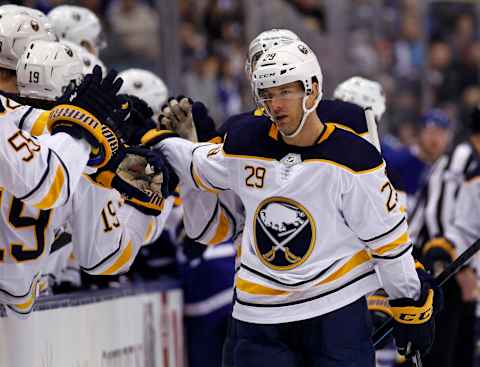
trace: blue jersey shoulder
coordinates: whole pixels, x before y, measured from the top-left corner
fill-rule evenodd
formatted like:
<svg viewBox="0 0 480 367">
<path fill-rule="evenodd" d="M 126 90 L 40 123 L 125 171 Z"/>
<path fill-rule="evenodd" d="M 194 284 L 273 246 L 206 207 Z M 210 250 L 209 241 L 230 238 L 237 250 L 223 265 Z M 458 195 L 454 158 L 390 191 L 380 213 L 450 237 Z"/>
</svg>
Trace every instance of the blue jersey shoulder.
<svg viewBox="0 0 480 367">
<path fill-rule="evenodd" d="M 362 107 L 352 103 L 339 100 L 321 100 L 317 108 L 317 114 L 322 122 L 331 122 L 348 127 L 358 134 L 363 134 L 369 131 L 368 130 L 365 113 Z"/>
</svg>

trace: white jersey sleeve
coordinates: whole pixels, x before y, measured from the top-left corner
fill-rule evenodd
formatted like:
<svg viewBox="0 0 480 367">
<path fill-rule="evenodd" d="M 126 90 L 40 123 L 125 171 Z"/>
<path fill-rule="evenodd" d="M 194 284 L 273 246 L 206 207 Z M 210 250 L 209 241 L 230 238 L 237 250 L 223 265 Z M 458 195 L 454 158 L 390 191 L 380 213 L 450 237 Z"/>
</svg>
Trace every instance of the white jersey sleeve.
<svg viewBox="0 0 480 367">
<path fill-rule="evenodd" d="M 420 285 L 411 253 L 412 245 L 408 234 L 406 217 L 397 198 L 397 193 L 385 174 L 383 168 L 362 174 L 351 175 L 345 174 L 343 181 L 347 191 L 343 198 L 342 209 L 347 224 L 358 236 L 370 250 L 371 256 L 375 259 L 377 266 L 377 272 L 384 288 L 391 298 L 407 297 L 416 299 L 419 295 Z"/>
<path fill-rule="evenodd" d="M 242 231 L 244 214 L 242 205 L 236 194 L 230 189 L 233 184 L 232 176 L 222 150 L 222 145 L 214 144 L 194 144 L 186 140 L 177 138 L 170 138 L 160 143 L 158 147 L 165 155 L 180 178 L 180 187 L 184 210 L 184 218 L 185 230 L 189 237 L 199 242 L 210 245 L 215 245 L 235 238 Z"/>
<path fill-rule="evenodd" d="M 64 205 L 68 200 L 71 194 L 75 189 L 79 179 L 86 166 L 89 157 L 90 147 L 85 141 L 73 139 L 69 134 L 60 133 L 53 136 L 43 135 L 38 138 L 34 138 L 27 132 L 18 129 L 17 124 L 19 117 L 16 112 L 22 112 L 18 109 L 0 117 L 2 128 L 0 132 L 0 165 L 2 173 L 0 180 L 0 186 L 28 204 L 41 209 L 46 209 Z"/>
<path fill-rule="evenodd" d="M 145 215 L 131 206 L 121 203 L 121 197 L 116 191 L 106 189 L 95 184 L 85 176 L 82 180 L 82 186 L 74 193 L 73 214 L 71 218 L 72 236 L 72 241 L 74 245 L 74 252 L 79 261 L 82 270 L 95 275 L 110 275 L 124 272 L 128 270 L 141 246 L 150 241 L 157 228 L 168 215 L 168 205 L 160 219 Z"/>
<path fill-rule="evenodd" d="M 447 227 L 445 236 L 454 243 L 459 255 L 463 252 L 480 237 L 480 176 L 477 176 L 463 183 L 461 187 L 455 207 L 455 213 L 453 223 Z M 480 262 L 477 260 L 475 265 L 478 271 L 480 268 Z"/>
</svg>

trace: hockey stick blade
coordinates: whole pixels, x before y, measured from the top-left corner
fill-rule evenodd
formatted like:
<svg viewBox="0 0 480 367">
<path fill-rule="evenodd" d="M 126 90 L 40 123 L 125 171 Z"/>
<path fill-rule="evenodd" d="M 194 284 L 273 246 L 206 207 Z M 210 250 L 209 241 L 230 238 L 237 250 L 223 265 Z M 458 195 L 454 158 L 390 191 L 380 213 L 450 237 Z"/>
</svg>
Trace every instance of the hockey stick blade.
<svg viewBox="0 0 480 367">
<path fill-rule="evenodd" d="M 454 261 L 445 268 L 443 272 L 438 275 L 435 279 L 436 283 L 440 287 L 461 269 L 480 249 L 480 239 L 478 239 L 465 251 Z M 376 347 L 387 337 L 393 332 L 394 319 L 389 319 L 376 330 L 372 336 L 374 347 Z"/>
</svg>

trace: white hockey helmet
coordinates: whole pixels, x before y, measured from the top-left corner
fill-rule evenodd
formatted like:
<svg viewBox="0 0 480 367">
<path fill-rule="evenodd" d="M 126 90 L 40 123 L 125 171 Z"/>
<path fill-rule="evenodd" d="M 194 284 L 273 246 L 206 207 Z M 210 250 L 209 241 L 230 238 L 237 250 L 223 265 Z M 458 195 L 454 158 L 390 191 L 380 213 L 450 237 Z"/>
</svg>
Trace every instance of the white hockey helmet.
<svg viewBox="0 0 480 367">
<path fill-rule="evenodd" d="M 106 68 L 103 62 L 96 56 L 89 52 L 84 48 L 72 42 L 63 40 L 61 43 L 71 48 L 77 55 L 81 60 L 83 64 L 83 73 L 84 77 L 87 74 L 92 73 L 94 66 L 96 65 L 100 66 L 102 70 L 102 73 L 105 77 L 106 73 Z"/>
<path fill-rule="evenodd" d="M 54 35 L 47 30 L 39 18 L 25 13 L 13 13 L 7 12 L 0 15 L 0 67 L 8 69 L 15 70 L 19 59 L 29 43 L 35 40 L 40 40 L 55 41 Z"/>
<path fill-rule="evenodd" d="M 18 63 L 17 68 L 17 84 L 20 95 L 26 97 L 30 97 L 49 100 L 54 100 L 62 95 L 69 86 L 74 83 L 78 85 L 82 79 L 83 64 L 81 60 L 71 48 L 61 43 L 39 40 L 30 43 Z"/>
<path fill-rule="evenodd" d="M 150 71 L 142 69 L 130 68 L 118 74 L 124 80 L 123 84 L 119 92 L 121 93 L 133 95 L 142 99 L 150 106 L 155 114 L 160 113 L 162 105 L 167 101 L 168 94 L 168 90 L 163 80 Z"/>
<path fill-rule="evenodd" d="M 273 47 L 290 43 L 294 41 L 299 40 L 299 37 L 293 32 L 287 29 L 270 29 L 262 32 L 250 42 L 248 52 L 245 69 L 250 78 L 256 63 L 262 55 L 263 53 L 267 51 Z"/>
<path fill-rule="evenodd" d="M 92 47 L 93 53 L 98 54 L 98 51 L 105 47 L 106 43 L 99 18 L 90 10 L 83 7 L 68 5 L 62 5 L 54 8 L 48 13 L 48 17 L 53 24 L 56 34 L 60 40 L 67 40 L 85 48 L 85 42 Z"/>
<path fill-rule="evenodd" d="M 18 14 L 26 14 L 38 18 L 39 21 L 42 22 L 46 30 L 52 34 L 55 38 L 55 33 L 53 28 L 53 24 L 51 23 L 49 18 L 40 10 L 18 5 L 12 4 L 6 4 L 0 6 L 0 16 L 3 16 L 5 14 L 9 14 L 13 15 Z"/>
<path fill-rule="evenodd" d="M 359 105 L 363 108 L 371 107 L 376 120 L 379 122 L 386 109 L 386 100 L 384 91 L 382 85 L 378 82 L 357 76 L 354 76 L 339 84 L 336 88 L 333 94 L 334 98 Z"/>
<path fill-rule="evenodd" d="M 273 117 L 264 99 L 262 98 L 261 91 L 268 88 L 276 87 L 298 81 L 302 83 L 305 93 L 302 103 L 303 111 L 303 116 L 296 130 L 291 134 L 286 135 L 281 132 L 285 137 L 294 137 L 299 134 L 303 127 L 308 116 L 311 112 L 315 111 L 322 97 L 323 75 L 317 58 L 311 49 L 303 41 L 294 41 L 294 42 L 272 48 L 262 55 L 252 75 L 252 80 L 256 102 L 264 107 L 267 114 L 273 119 Z M 307 108 L 306 104 L 309 96 L 313 91 L 313 85 L 314 81 L 318 82 L 318 95 L 312 107 Z"/>
</svg>

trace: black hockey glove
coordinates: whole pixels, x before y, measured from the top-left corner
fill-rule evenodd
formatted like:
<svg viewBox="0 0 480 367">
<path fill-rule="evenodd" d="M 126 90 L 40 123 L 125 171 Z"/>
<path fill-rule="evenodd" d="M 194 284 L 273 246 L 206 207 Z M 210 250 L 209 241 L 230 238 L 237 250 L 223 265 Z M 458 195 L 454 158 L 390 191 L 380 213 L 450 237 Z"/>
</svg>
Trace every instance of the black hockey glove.
<svg viewBox="0 0 480 367">
<path fill-rule="evenodd" d="M 128 118 L 123 121 L 118 127 L 126 143 L 130 145 L 140 145 L 141 137 L 148 131 L 157 127 L 153 119 L 153 111 L 145 101 L 135 96 L 121 94 L 120 97 L 129 102 L 130 109 Z"/>
<path fill-rule="evenodd" d="M 84 138 L 92 147 L 90 158 L 88 165 L 98 168 L 104 167 L 114 156 L 121 159 L 122 149 L 121 137 L 116 127 L 127 117 L 129 105 L 116 95 L 123 82 L 117 77 L 117 73 L 112 71 L 102 80 L 101 69 L 96 65 L 92 74 L 88 74 L 78 87 L 68 89 L 66 93 L 57 101 L 58 105 L 51 109 L 48 117 L 47 126 L 52 135 L 61 131 L 79 139 Z"/>
<path fill-rule="evenodd" d="M 422 263 L 429 272 L 434 275 L 441 273 L 445 267 L 449 265 L 456 257 L 456 251 L 455 247 L 452 242 L 445 238 L 441 237 L 437 237 L 432 239 L 425 243 L 422 249 Z"/>
<path fill-rule="evenodd" d="M 201 102 L 194 102 L 192 106 L 192 114 L 195 127 L 197 132 L 199 142 L 207 142 L 213 140 L 211 139 L 220 138 L 215 126 L 215 123 L 213 119 L 209 114 L 208 110 L 205 105 Z"/>
<path fill-rule="evenodd" d="M 395 323 L 393 332 L 397 348 L 399 353 L 407 358 L 411 357 L 418 351 L 422 354 L 427 354 L 433 345 L 435 330 L 435 315 L 439 313 L 443 306 L 443 294 L 440 288 L 436 286 L 433 277 L 428 273 L 421 269 L 417 269 L 421 284 L 420 296 L 418 300 L 414 300 L 410 298 L 402 298 L 389 301 L 392 313 Z"/>
</svg>

